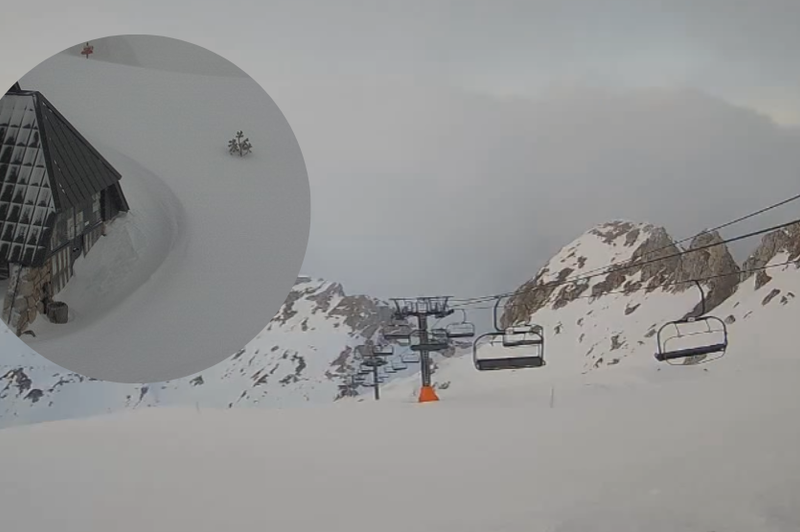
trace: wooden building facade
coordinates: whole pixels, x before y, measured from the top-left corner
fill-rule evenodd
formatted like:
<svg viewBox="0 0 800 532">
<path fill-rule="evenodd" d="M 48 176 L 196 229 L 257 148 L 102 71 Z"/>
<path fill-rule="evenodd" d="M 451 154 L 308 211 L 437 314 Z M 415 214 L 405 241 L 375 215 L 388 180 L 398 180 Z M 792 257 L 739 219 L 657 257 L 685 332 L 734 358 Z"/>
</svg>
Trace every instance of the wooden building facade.
<svg viewBox="0 0 800 532">
<path fill-rule="evenodd" d="M 0 100 L 0 281 L 7 280 L 8 286 L 3 309 L 3 321 L 17 329 L 35 319 L 36 311 L 42 312 L 41 301 L 48 301 L 63 289 L 73 274 L 73 266 L 78 257 L 87 253 L 104 232 L 105 224 L 130 208 L 120 186 L 121 175 L 69 122 L 40 92 L 21 89 L 17 83 Z"/>
</svg>

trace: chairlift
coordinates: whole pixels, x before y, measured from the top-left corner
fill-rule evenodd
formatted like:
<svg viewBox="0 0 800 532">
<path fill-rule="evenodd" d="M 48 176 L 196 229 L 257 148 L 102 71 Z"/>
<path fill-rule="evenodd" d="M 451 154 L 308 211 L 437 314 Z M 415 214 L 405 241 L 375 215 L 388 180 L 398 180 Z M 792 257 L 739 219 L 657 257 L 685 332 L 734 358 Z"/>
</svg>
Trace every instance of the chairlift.
<svg viewBox="0 0 800 532">
<path fill-rule="evenodd" d="M 380 357 L 374 356 L 366 357 L 361 361 L 362 367 L 368 367 L 368 368 L 384 366 L 388 362 L 386 360 Z"/>
<path fill-rule="evenodd" d="M 396 373 L 397 371 L 393 366 L 392 364 L 388 364 L 382 367 L 385 373 Z"/>
<path fill-rule="evenodd" d="M 377 345 L 372 347 L 372 354 L 375 356 L 379 356 L 383 357 L 386 356 L 390 356 L 394 354 L 394 347 L 390 344 L 386 344 L 382 345 Z"/>
<path fill-rule="evenodd" d="M 388 378 L 386 375 L 383 375 L 379 374 L 377 382 L 379 383 L 377 384 L 382 384 L 386 382 Z M 374 379 L 370 379 L 370 383 L 374 386 Z"/>
<path fill-rule="evenodd" d="M 539 334 L 537 338 L 528 338 L 524 341 L 515 338 L 507 339 L 507 331 L 501 332 L 495 331 L 486 333 L 476 338 L 473 344 L 473 364 L 478 371 L 510 370 L 536 368 L 545 366 L 543 335 Z M 484 345 L 482 349 L 478 348 L 482 340 L 487 338 L 491 341 Z M 530 334 L 530 326 L 526 331 Z"/>
<path fill-rule="evenodd" d="M 436 352 L 446 350 L 449 346 L 449 338 L 446 329 L 433 329 L 427 333 L 427 340 L 423 344 L 422 331 L 414 331 L 411 337 L 411 342 L 410 349 L 413 351 L 421 351 Z"/>
<path fill-rule="evenodd" d="M 402 357 L 396 359 L 392 361 L 391 365 L 397 372 L 405 370 L 409 367 L 403 362 Z"/>
<path fill-rule="evenodd" d="M 656 361 L 665 362 L 671 365 L 697 365 L 717 360 L 725 355 L 728 345 L 728 335 L 726 323 L 717 316 L 710 315 L 706 316 L 706 306 L 705 293 L 699 281 L 694 281 L 701 295 L 701 308 L 698 316 L 691 316 L 665 323 L 658 329 L 656 337 L 657 343 Z M 664 333 L 669 328 L 673 329 L 673 333 L 667 337 Z M 703 343 L 695 341 L 696 337 L 707 338 Z"/>
<path fill-rule="evenodd" d="M 543 329 L 541 326 L 530 324 L 507 327 L 502 336 L 502 343 L 504 347 L 511 348 L 529 346 L 538 346 L 544 344 Z"/>
<path fill-rule="evenodd" d="M 403 321 L 398 321 L 396 320 L 386 326 L 382 333 L 383 338 L 388 341 L 392 341 L 400 345 L 407 346 L 410 342 L 410 338 L 413 332 L 413 328 L 407 323 Z"/>
<path fill-rule="evenodd" d="M 452 323 L 446 326 L 446 330 L 449 338 L 457 339 L 458 338 L 472 338 L 475 334 L 475 327 L 473 323 L 467 321 L 466 314 L 466 310 L 460 309 L 463 314 L 463 318 L 461 322 L 456 323 Z"/>
<path fill-rule="evenodd" d="M 420 364 L 420 355 L 414 352 L 404 353 L 406 354 L 401 355 L 401 359 L 402 363 L 407 364 Z"/>
</svg>

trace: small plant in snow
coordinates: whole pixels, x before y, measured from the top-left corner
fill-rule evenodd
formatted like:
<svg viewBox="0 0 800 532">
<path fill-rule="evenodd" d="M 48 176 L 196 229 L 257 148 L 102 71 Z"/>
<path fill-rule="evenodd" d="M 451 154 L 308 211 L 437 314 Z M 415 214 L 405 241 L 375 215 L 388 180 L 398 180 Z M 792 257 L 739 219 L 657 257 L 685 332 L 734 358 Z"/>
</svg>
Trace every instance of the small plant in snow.
<svg viewBox="0 0 800 532">
<path fill-rule="evenodd" d="M 252 147 L 248 137 L 243 139 L 244 135 L 242 131 L 238 131 L 235 138 L 230 140 L 228 144 L 229 154 L 232 155 L 238 154 L 241 157 L 250 153 L 251 153 Z"/>
</svg>

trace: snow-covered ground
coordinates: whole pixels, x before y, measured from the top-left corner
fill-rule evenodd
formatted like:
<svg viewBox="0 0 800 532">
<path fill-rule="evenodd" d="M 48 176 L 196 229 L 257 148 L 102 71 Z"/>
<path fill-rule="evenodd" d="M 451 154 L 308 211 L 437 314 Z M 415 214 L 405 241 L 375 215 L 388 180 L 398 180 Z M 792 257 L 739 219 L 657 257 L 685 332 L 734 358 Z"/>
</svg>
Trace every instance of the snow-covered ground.
<svg viewBox="0 0 800 532">
<path fill-rule="evenodd" d="M 798 412 L 800 361 L 764 352 L 756 361 L 739 352 L 709 368 L 664 368 L 659 385 L 635 386 L 574 387 L 551 406 L 540 398 L 546 379 L 512 390 L 498 384 L 478 396 L 450 395 L 440 403 L 417 405 L 388 402 L 344 403 L 305 409 L 263 410 L 152 409 L 112 416 L 7 429 L 0 432 L 0 505 L 4 528 L 72 532 L 163 530 L 203 531 L 273 529 L 288 531 L 431 530 L 444 532 L 493 531 L 624 532 L 795 531 L 800 527 L 800 466 Z"/>
<path fill-rule="evenodd" d="M 414 404 L 415 376 L 384 386 L 382 402 L 351 400 L 301 409 L 263 409 L 153 408 L 107 416 L 10 428 L 0 431 L 0 504 L 5 528 L 70 532 L 161 530 L 213 531 L 273 528 L 285 531 L 433 530 L 437 531 L 666 532 L 752 531 L 793 532 L 800 529 L 800 426 L 794 421 L 800 411 L 800 364 L 793 347 L 793 327 L 797 324 L 800 271 L 794 265 L 769 269 L 770 281 L 757 288 L 755 275 L 742 283 L 736 293 L 713 313 L 730 321 L 731 347 L 726 357 L 705 365 L 674 367 L 655 363 L 652 344 L 636 348 L 619 363 L 587 372 L 559 369 L 558 359 L 581 354 L 551 345 L 548 357 L 554 363 L 541 369 L 478 374 L 464 357 L 441 362 L 434 378 L 438 384 L 448 383 L 439 403 Z M 779 251 L 769 262 L 779 265 L 791 255 Z"/>
<path fill-rule="evenodd" d="M 342 376 L 352 368 L 355 348 L 369 340 L 375 341 L 388 311 L 384 303 L 369 297 L 345 294 L 341 286 L 331 282 L 300 277 L 281 310 L 252 341 L 220 364 L 182 379 L 164 382 L 137 384 L 123 384 L 92 380 L 58 367 L 32 351 L 21 354 L 3 352 L 0 357 L 0 427 L 82 417 L 128 409 L 182 405 L 216 408 L 257 406 L 283 408 L 331 402 L 335 399 Z"/>
<path fill-rule="evenodd" d="M 125 383 L 154 382 L 184 377 L 202 371 L 233 355 L 255 337 L 279 309 L 294 282 L 304 257 L 310 226 L 309 185 L 301 150 L 283 114 L 258 84 L 214 54 L 185 43 L 159 39 L 148 47 L 147 40 L 119 38 L 95 42 L 101 61 L 88 60 L 70 53 L 58 54 L 39 65 L 20 80 L 22 88 L 41 91 L 122 174 L 122 187 L 129 200 L 131 211 L 113 223 L 108 234 L 75 266 L 76 276 L 58 298 L 71 305 L 71 323 L 56 327 L 39 318 L 32 328 L 37 337 L 23 336 L 26 345 L 12 335 L 0 333 L 0 351 L 7 358 L 29 352 L 29 346 L 55 363 L 87 376 Z M 244 158 L 229 156 L 226 144 L 241 129 L 254 145 L 254 153 Z"/>
</svg>

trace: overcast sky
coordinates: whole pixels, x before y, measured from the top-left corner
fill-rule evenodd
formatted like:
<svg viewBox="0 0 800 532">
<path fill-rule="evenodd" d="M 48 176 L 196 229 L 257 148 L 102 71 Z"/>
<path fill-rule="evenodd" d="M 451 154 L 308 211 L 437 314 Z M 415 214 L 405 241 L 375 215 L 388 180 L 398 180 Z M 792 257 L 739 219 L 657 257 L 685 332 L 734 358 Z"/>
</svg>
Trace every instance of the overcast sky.
<svg viewBox="0 0 800 532">
<path fill-rule="evenodd" d="M 619 217 L 663 225 L 678 239 L 796 193 L 800 183 L 800 70 L 796 67 L 800 40 L 800 1 L 567 2 L 487 1 L 476 7 L 467 2 L 420 0 L 393 2 L 264 2 L 260 7 L 244 1 L 184 3 L 142 0 L 129 9 L 96 0 L 78 2 L 64 2 L 47 8 L 45 20 L 34 2 L 6 7 L 0 37 L 3 50 L 15 50 L 1 79 L 9 84 L 46 57 L 76 42 L 113 34 L 148 33 L 180 38 L 211 49 L 234 62 L 257 80 L 282 109 L 298 137 L 308 165 L 312 194 L 312 231 L 303 272 L 343 282 L 348 291 L 384 296 L 442 293 L 463 297 L 513 290 L 564 245 L 595 224 Z M 796 207 L 725 232 L 726 236 L 796 217 Z M 22 39 L 35 29 L 40 38 Z"/>
</svg>

